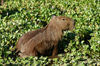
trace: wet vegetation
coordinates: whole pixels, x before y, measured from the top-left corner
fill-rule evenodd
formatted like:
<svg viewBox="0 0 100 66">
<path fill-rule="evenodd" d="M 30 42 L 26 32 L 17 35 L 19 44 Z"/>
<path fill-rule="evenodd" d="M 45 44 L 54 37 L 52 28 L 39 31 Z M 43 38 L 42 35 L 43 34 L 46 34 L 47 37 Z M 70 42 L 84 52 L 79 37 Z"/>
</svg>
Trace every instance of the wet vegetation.
<svg viewBox="0 0 100 66">
<path fill-rule="evenodd" d="M 98 0 L 60 0 L 37 0 L 6 0 L 6 2 L 1 6 L 0 7 L 0 66 L 12 66 L 10 65 L 19 66 L 41 66 L 81 66 L 99 66 L 100 64 L 100 1 Z M 40 56 L 42 57 L 36 57 L 20 58 L 15 52 L 15 46 L 17 41 L 24 33 L 42 28 L 44 26 L 48 23 L 53 15 L 60 16 L 64 16 L 69 17 L 75 20 L 75 29 L 72 31 L 65 31 L 63 37 L 61 44 L 60 42 L 61 47 L 58 56 L 52 57 L 52 60 L 51 57 L 46 57 Z"/>
</svg>

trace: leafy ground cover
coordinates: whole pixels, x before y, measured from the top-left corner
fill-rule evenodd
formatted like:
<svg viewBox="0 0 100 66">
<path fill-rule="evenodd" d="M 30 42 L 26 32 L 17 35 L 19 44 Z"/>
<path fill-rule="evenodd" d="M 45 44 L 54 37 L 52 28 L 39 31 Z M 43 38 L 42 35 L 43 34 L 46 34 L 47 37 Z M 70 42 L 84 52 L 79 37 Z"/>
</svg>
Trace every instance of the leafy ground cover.
<svg viewBox="0 0 100 66">
<path fill-rule="evenodd" d="M 5 4 L 2 6 L 0 6 L 0 66 L 12 66 L 10 65 L 19 66 L 26 66 L 24 65 L 31 66 L 43 66 L 47 65 L 48 66 L 50 65 L 55 66 L 53 65 L 60 66 L 99 66 L 100 64 L 100 1 L 98 0 L 60 0 L 37 0 L 6 0 Z M 15 46 L 17 41 L 24 33 L 34 30 L 39 29 L 46 25 L 50 20 L 52 16 L 53 15 L 59 16 L 64 16 L 69 17 L 75 20 L 76 24 L 75 25 L 75 29 L 72 31 L 65 31 L 63 36 L 64 36 L 61 43 L 61 49 L 64 49 L 65 53 L 65 54 L 62 53 L 58 55 L 61 58 L 57 58 L 49 59 L 51 58 L 41 56 L 40 58 L 36 57 L 23 58 L 21 59 L 14 53 L 16 52 L 11 50 L 15 50 Z"/>
</svg>

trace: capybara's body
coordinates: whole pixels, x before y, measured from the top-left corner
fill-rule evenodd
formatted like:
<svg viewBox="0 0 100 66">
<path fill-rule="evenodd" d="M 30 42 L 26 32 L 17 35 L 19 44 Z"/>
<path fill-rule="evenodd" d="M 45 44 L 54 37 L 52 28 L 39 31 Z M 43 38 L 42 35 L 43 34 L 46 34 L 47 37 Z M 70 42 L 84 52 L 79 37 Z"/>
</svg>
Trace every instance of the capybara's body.
<svg viewBox="0 0 100 66">
<path fill-rule="evenodd" d="M 53 55 L 57 55 L 59 48 L 59 43 L 61 40 L 63 33 L 64 30 L 70 30 L 74 29 L 75 25 L 74 21 L 70 18 L 62 16 L 53 16 L 49 24 L 44 27 L 44 28 L 38 30 L 32 31 L 31 31 L 23 35 L 18 41 L 16 47 L 17 51 L 16 52 L 20 51 L 19 55 L 21 56 L 19 57 L 25 57 L 34 56 L 38 56 L 42 55 L 44 56 Z"/>
</svg>

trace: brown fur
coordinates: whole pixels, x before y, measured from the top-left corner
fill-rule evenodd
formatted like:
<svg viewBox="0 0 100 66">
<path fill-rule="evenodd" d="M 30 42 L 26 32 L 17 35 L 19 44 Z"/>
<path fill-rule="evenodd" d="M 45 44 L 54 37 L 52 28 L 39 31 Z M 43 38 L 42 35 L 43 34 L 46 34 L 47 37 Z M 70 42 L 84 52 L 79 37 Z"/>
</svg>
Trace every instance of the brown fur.
<svg viewBox="0 0 100 66">
<path fill-rule="evenodd" d="M 70 30 L 74 29 L 75 25 L 74 21 L 70 18 L 62 16 L 53 16 L 49 24 L 47 25 L 43 28 L 38 30 L 32 31 L 29 32 L 23 35 L 18 41 L 16 47 L 17 51 L 16 52 L 20 51 L 19 55 L 22 57 L 37 56 L 43 55 L 44 56 L 53 55 L 57 55 L 58 51 L 59 41 L 60 43 L 63 33 L 64 30 Z"/>
<path fill-rule="evenodd" d="M 4 0 L 0 0 L 0 5 L 3 5 L 4 4 Z"/>
</svg>

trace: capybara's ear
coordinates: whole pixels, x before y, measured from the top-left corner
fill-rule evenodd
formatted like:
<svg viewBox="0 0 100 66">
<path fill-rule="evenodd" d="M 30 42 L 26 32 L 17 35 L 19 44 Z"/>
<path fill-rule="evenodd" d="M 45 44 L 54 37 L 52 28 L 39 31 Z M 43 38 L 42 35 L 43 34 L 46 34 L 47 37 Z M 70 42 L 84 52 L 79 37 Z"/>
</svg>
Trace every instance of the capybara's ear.
<svg viewBox="0 0 100 66">
<path fill-rule="evenodd" d="M 54 17 L 57 17 L 53 15 L 52 18 L 55 22 L 56 20 L 56 18 Z"/>
<path fill-rule="evenodd" d="M 53 15 L 52 18 L 56 17 L 57 16 Z"/>
</svg>

